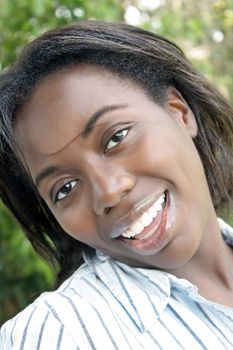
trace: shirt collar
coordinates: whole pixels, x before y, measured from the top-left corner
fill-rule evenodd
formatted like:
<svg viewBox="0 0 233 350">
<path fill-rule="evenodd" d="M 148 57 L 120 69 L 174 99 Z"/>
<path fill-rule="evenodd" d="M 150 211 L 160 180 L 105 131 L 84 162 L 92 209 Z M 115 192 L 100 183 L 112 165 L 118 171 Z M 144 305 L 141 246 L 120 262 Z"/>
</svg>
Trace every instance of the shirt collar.
<svg viewBox="0 0 233 350">
<path fill-rule="evenodd" d="M 233 227 L 232 227 L 223 220 L 220 218 L 218 218 L 218 220 L 221 231 L 223 238 L 227 244 L 233 246 Z"/>
<path fill-rule="evenodd" d="M 95 257 L 90 259 L 86 255 L 85 259 L 89 266 L 93 269 L 95 274 L 101 281 L 112 295 L 118 305 L 120 304 L 124 311 L 128 313 L 129 318 L 133 321 L 138 328 L 140 332 L 144 332 L 150 329 L 150 328 L 157 320 L 162 311 L 165 309 L 168 303 L 170 295 L 170 284 L 168 274 L 157 270 L 152 270 L 141 268 L 133 268 L 125 264 L 119 262 L 98 251 Z M 118 316 L 123 321 L 122 313 L 119 307 L 114 309 L 114 299 L 111 307 Z"/>
</svg>

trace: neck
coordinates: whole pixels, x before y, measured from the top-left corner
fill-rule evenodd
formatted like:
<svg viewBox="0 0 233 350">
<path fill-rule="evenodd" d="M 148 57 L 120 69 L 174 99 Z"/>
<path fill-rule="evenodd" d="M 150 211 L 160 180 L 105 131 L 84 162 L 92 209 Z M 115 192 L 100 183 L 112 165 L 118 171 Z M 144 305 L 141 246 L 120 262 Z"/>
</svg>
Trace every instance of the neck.
<svg viewBox="0 0 233 350">
<path fill-rule="evenodd" d="M 224 242 L 216 217 L 212 220 L 210 228 L 204 237 L 198 250 L 191 260 L 183 266 L 170 272 L 177 277 L 186 279 L 198 287 L 199 293 L 202 296 L 213 301 L 229 305 L 227 300 L 228 296 L 232 299 L 233 293 L 233 249 Z"/>
</svg>

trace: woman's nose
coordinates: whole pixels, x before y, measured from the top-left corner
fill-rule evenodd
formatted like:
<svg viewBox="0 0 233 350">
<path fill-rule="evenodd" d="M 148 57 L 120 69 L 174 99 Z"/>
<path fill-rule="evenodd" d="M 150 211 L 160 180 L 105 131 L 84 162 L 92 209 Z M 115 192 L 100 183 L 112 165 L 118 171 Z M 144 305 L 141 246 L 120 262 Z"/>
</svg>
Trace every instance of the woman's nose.
<svg viewBox="0 0 233 350">
<path fill-rule="evenodd" d="M 98 215 L 102 215 L 108 212 L 112 208 L 118 205 L 123 197 L 132 190 L 135 184 L 135 177 L 128 173 L 120 167 L 114 167 L 109 164 L 103 167 L 95 166 L 90 174 L 92 187 L 92 204 L 94 212 Z"/>
</svg>

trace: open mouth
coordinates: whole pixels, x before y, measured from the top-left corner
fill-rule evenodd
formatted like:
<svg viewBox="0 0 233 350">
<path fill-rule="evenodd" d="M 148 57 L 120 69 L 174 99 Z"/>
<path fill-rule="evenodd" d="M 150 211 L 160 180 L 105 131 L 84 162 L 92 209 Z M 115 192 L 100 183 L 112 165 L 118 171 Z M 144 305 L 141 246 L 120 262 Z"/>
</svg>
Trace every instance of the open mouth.
<svg viewBox="0 0 233 350">
<path fill-rule="evenodd" d="M 169 207 L 170 203 L 169 196 L 166 190 L 138 219 L 134 221 L 130 227 L 125 231 L 123 232 L 119 238 L 120 240 L 133 248 L 137 250 L 150 250 L 154 248 L 162 241 L 166 231 L 168 212 Z"/>
</svg>

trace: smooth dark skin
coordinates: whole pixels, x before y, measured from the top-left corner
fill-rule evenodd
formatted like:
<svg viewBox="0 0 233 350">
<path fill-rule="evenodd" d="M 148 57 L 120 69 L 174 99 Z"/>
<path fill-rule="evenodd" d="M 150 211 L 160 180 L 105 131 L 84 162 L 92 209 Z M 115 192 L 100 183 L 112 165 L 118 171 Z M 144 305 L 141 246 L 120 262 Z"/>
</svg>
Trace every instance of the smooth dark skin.
<svg viewBox="0 0 233 350">
<path fill-rule="evenodd" d="M 15 129 L 16 137 L 34 181 L 45 168 L 48 176 L 44 173 L 38 186 L 39 192 L 64 230 L 73 237 L 129 265 L 163 269 L 179 277 L 187 279 L 198 286 L 201 295 L 213 301 L 233 307 L 233 258 L 231 249 L 223 242 L 200 159 L 193 141 L 198 131 L 194 115 L 180 94 L 174 89 L 169 89 L 164 107 L 160 107 L 148 97 L 142 89 L 133 83 L 115 76 L 111 73 L 98 68 L 87 66 L 80 66 L 58 72 L 42 81 L 30 98 L 19 110 Z M 174 222 L 164 241 L 150 255 L 136 253 L 123 244 L 120 240 L 112 238 L 111 233 L 121 218 L 128 213 L 144 198 L 167 190 L 174 196 L 175 210 Z M 84 126 L 92 115 L 107 105 L 107 111 L 96 121 L 96 125 L 83 136 Z M 54 203 L 51 197 L 68 182 L 74 187 L 66 198 Z M 115 144 L 111 139 L 114 133 L 127 127 L 129 130 L 119 144 Z"/>
</svg>

